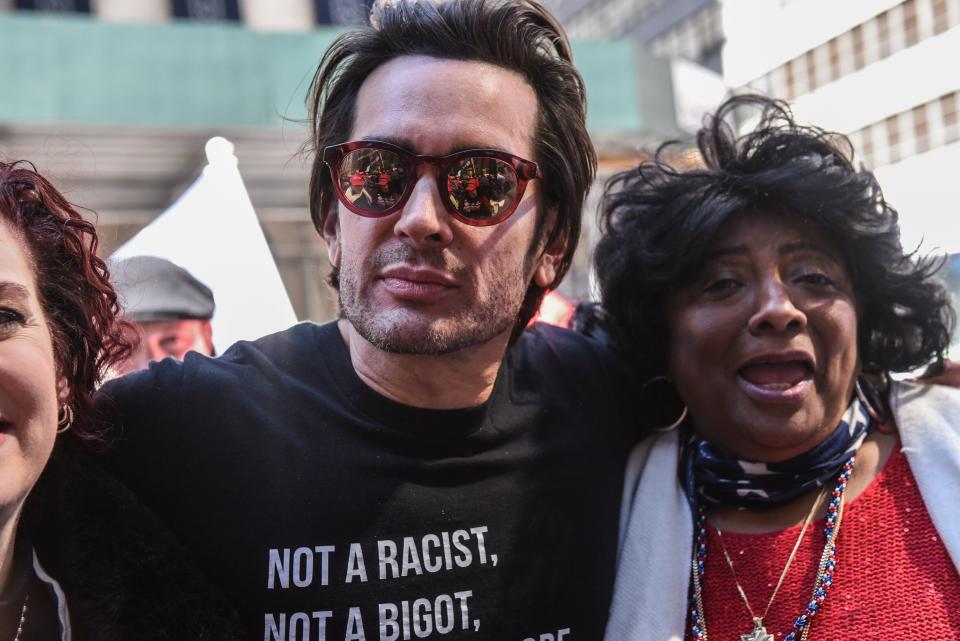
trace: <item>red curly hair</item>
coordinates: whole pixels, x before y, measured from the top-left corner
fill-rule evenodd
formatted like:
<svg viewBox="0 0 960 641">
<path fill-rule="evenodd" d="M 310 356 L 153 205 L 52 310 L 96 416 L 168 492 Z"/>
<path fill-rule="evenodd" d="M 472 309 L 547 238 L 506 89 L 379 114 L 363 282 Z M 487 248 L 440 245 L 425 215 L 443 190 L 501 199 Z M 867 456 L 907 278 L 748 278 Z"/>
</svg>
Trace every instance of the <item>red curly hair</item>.
<svg viewBox="0 0 960 641">
<path fill-rule="evenodd" d="M 93 408 L 93 392 L 109 368 L 127 356 L 133 347 L 127 331 L 128 324 L 119 318 L 120 309 L 105 262 L 97 256 L 98 238 L 96 230 L 30 162 L 20 161 L 11 163 L 0 162 L 0 219 L 9 224 L 27 248 L 27 257 L 33 268 L 39 296 L 51 334 L 58 373 L 69 384 L 69 397 L 65 400 L 74 410 L 73 432 L 82 439 L 92 440 L 99 439 Z"/>
</svg>

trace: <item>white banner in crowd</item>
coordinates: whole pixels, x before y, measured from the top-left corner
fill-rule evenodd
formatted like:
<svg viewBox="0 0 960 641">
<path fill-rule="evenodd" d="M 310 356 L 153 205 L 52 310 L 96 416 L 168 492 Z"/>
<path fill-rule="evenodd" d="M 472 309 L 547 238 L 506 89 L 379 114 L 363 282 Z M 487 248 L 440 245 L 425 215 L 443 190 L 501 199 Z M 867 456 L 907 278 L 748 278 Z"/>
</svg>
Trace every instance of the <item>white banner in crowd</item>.
<svg viewBox="0 0 960 641">
<path fill-rule="evenodd" d="M 219 354 L 237 340 L 251 340 L 288 327 L 298 321 L 239 172 L 233 144 L 219 136 L 207 141 L 205 149 L 208 163 L 201 175 L 180 198 L 148 225 L 114 252 L 111 258 L 118 259 L 147 255 L 165 258 L 186 269 L 213 291 L 217 309 L 212 321 L 214 343 Z"/>
</svg>

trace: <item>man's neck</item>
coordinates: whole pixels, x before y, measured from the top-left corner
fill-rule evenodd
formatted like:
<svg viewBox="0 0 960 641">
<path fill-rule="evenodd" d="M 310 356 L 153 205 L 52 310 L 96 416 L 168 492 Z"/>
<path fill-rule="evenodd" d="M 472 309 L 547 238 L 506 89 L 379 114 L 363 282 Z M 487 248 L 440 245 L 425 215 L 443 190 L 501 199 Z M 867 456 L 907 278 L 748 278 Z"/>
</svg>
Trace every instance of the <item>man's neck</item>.
<svg viewBox="0 0 960 641">
<path fill-rule="evenodd" d="M 402 404 L 430 409 L 460 409 L 480 405 L 488 399 L 492 391 L 509 338 L 509 331 L 483 344 L 460 350 L 454 353 L 435 356 L 413 355 L 390 353 L 379 349 L 360 336 L 348 321 L 341 319 L 338 324 L 341 335 L 348 348 L 354 370 L 365 384 L 382 395 Z"/>
</svg>

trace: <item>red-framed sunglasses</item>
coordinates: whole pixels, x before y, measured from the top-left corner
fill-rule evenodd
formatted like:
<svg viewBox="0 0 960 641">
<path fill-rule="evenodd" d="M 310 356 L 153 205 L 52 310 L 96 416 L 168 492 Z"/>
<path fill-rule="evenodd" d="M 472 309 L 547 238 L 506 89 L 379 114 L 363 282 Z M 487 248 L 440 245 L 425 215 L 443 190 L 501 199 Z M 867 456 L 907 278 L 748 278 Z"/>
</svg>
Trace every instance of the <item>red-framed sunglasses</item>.
<svg viewBox="0 0 960 641">
<path fill-rule="evenodd" d="M 356 141 L 325 147 L 322 158 L 330 170 L 334 187 L 341 203 L 352 212 L 361 216 L 377 218 L 387 216 L 400 210 L 408 199 L 417 180 L 419 165 L 425 163 L 437 168 L 437 185 L 444 207 L 453 217 L 466 224 L 476 226 L 494 225 L 508 218 L 516 209 L 530 180 L 542 177 L 537 164 L 502 151 L 489 149 L 470 149 L 444 156 L 416 155 L 394 144 L 378 141 Z"/>
</svg>

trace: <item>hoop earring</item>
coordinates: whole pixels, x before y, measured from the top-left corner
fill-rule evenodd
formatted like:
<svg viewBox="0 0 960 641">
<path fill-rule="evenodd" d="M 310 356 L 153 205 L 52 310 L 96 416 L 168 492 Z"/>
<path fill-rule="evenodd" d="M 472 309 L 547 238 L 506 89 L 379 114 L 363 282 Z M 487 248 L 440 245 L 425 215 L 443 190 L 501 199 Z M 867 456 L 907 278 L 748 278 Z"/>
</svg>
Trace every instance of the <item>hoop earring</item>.
<svg viewBox="0 0 960 641">
<path fill-rule="evenodd" d="M 865 407 L 868 414 L 878 430 L 885 433 L 889 433 L 893 430 L 886 429 L 884 420 L 868 399 L 861 385 L 859 377 L 855 380 L 855 389 L 857 397 Z"/>
<path fill-rule="evenodd" d="M 68 404 L 64 403 L 60 409 L 58 420 L 56 433 L 61 434 L 67 431 L 71 428 L 74 421 L 74 413 L 71 406 Z"/>
<path fill-rule="evenodd" d="M 688 407 L 684 402 L 683 408 L 678 418 L 674 421 L 666 425 L 656 426 L 650 428 L 657 432 L 664 433 L 677 429 L 684 421 L 687 417 L 688 413 Z M 665 375 L 659 375 L 651 378 L 643 384 L 640 391 L 640 395 L 643 396 L 649 385 L 659 382 L 663 382 L 673 387 L 672 381 Z"/>
<path fill-rule="evenodd" d="M 652 428 L 655 432 L 666 433 L 675 430 L 684 422 L 688 414 L 688 408 L 685 404 L 681 413 L 678 419 L 669 425 L 663 426 L 656 426 Z"/>
</svg>

